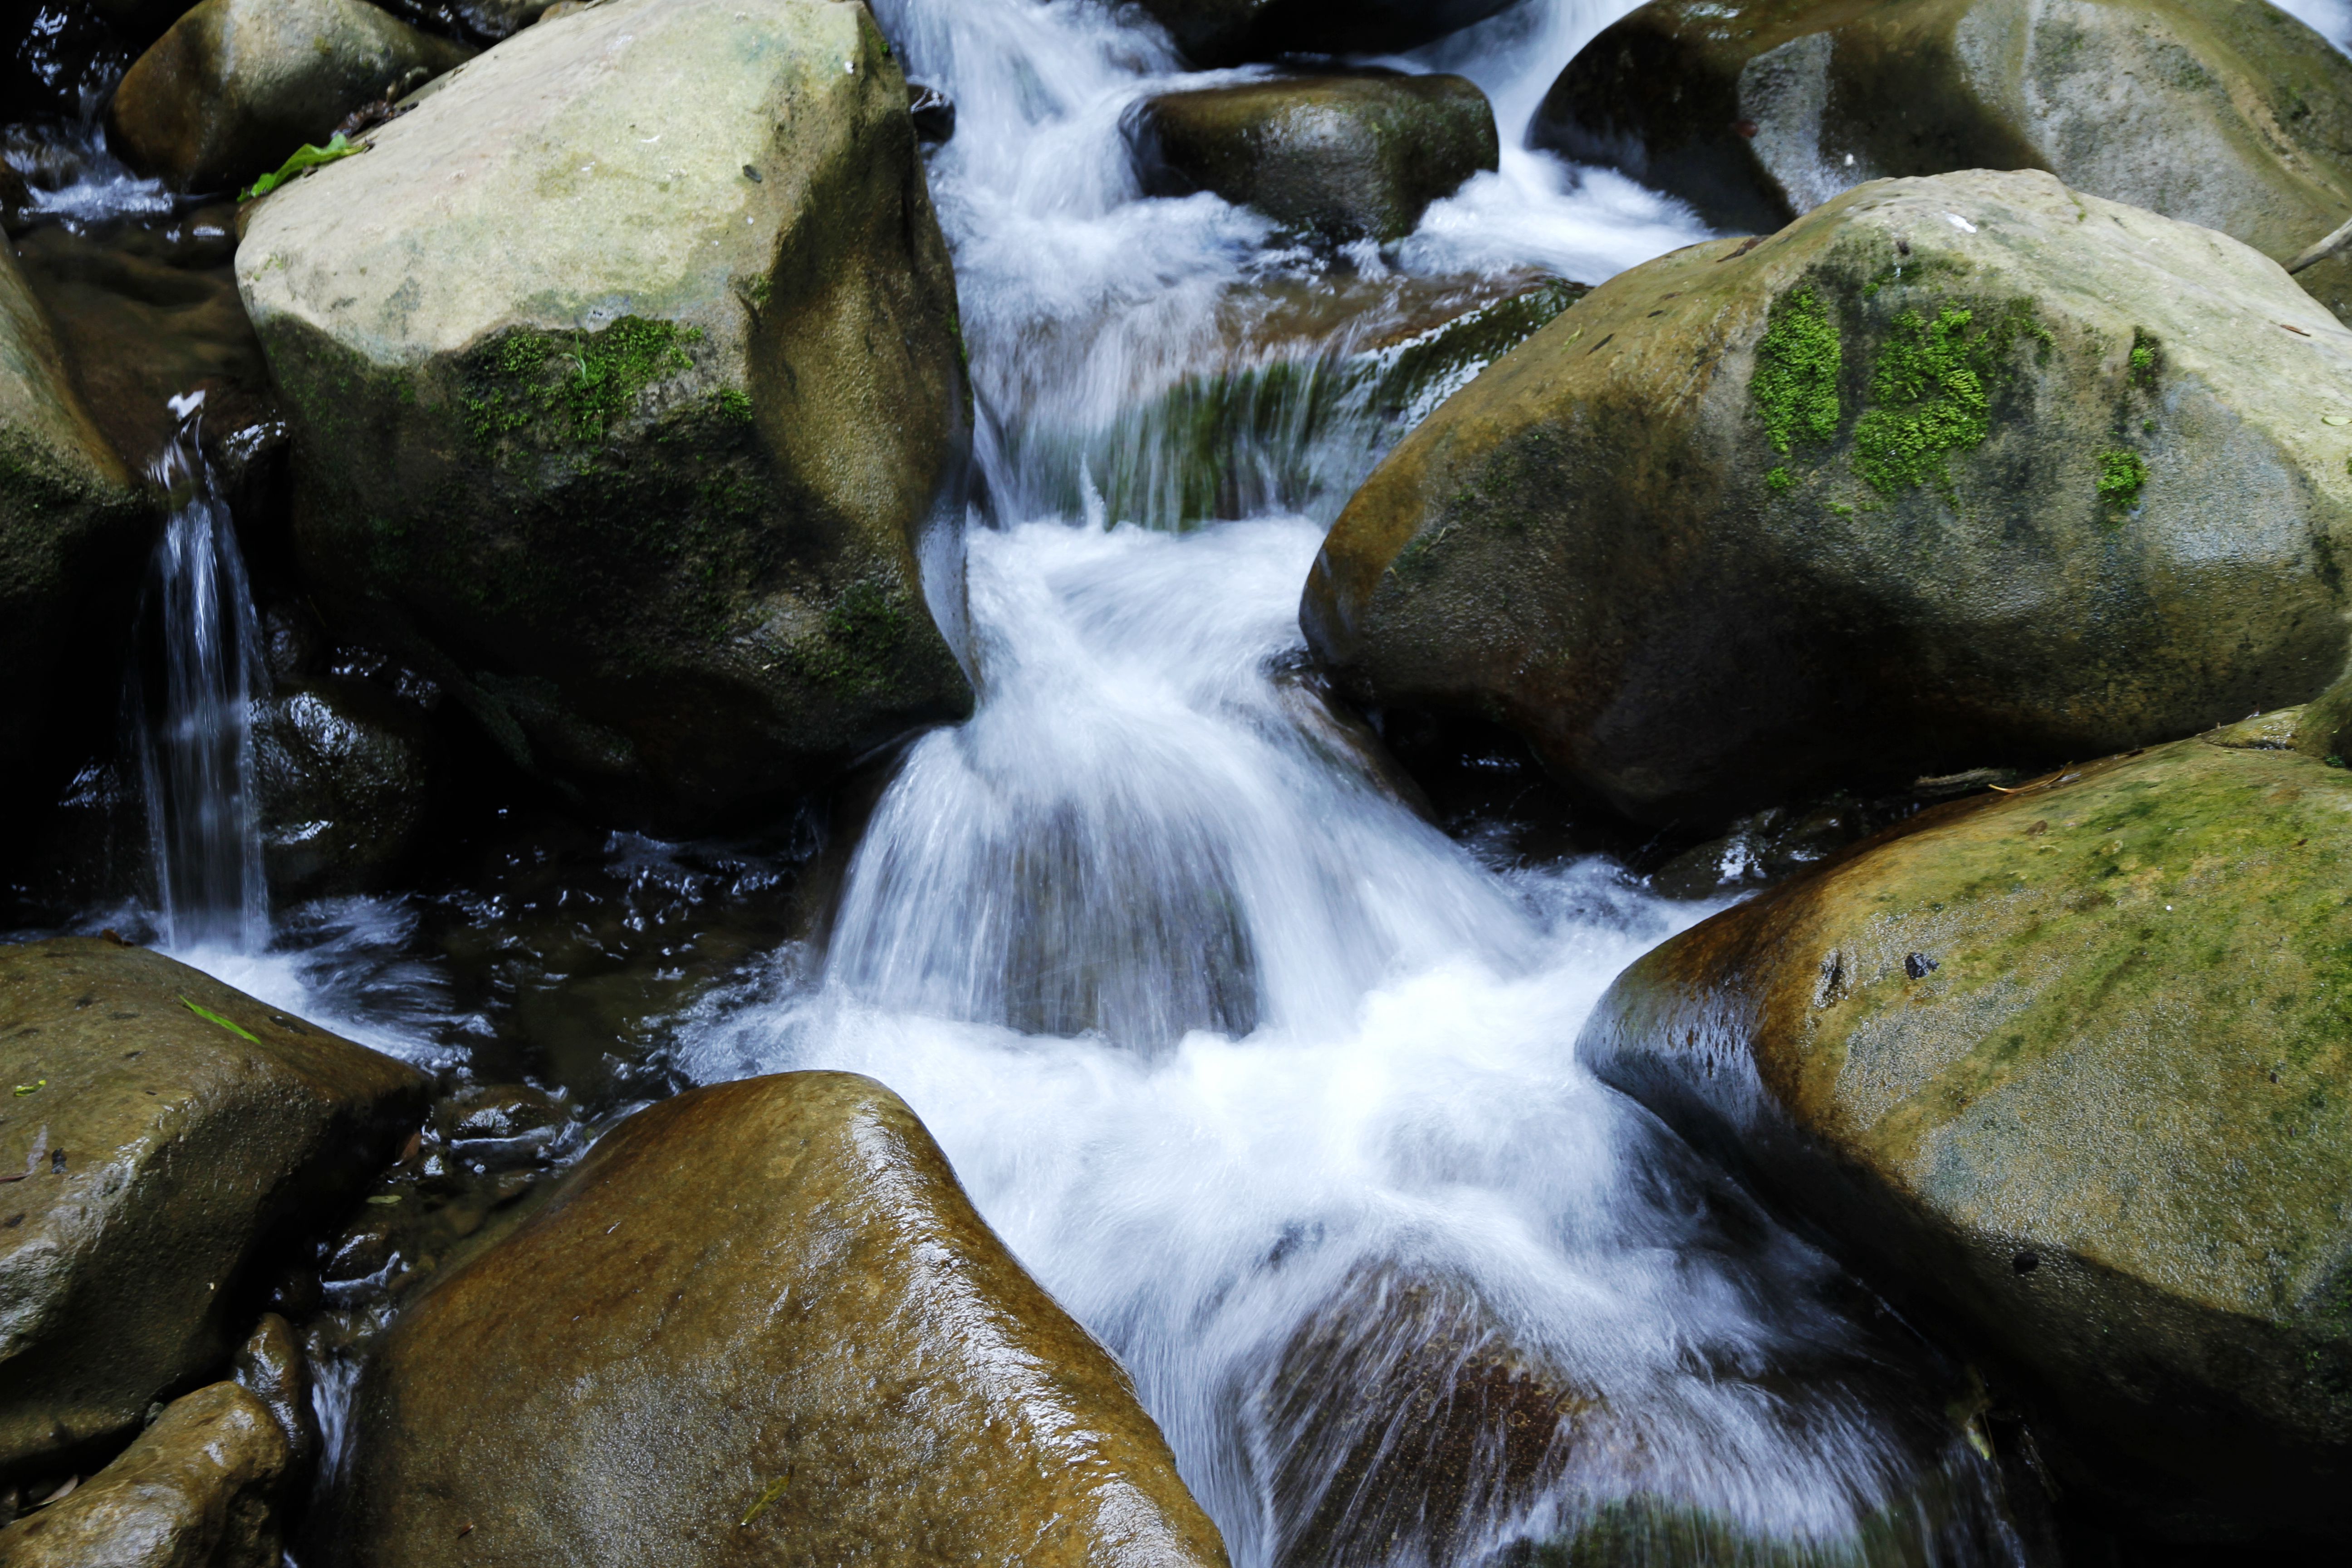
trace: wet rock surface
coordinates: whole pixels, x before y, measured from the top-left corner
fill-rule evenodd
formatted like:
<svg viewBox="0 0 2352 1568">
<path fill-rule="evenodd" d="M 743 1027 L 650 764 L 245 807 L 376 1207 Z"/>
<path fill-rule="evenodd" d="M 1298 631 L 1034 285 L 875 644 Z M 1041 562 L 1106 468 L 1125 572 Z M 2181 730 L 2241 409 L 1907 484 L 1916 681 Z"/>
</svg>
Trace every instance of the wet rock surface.
<svg viewBox="0 0 2352 1568">
<path fill-rule="evenodd" d="M 1225 1555 L 1115 1363 L 1028 1278 L 974 1214 L 929 1136 L 894 1095 L 854 1075 L 806 1073 L 742 1080 L 666 1100 L 609 1132 L 536 1216 L 436 1285 L 401 1318 L 362 1381 L 354 1411 L 348 1522 L 334 1547 L 338 1562 L 372 1564 L 441 1562 L 460 1532 L 505 1562 L 551 1563 L 646 1553 L 681 1563 L 860 1560 L 882 1541 L 905 1556 L 1059 1563 L 1223 1563 Z M 665 1462 L 649 1468 L 639 1443 L 612 1435 L 661 1432 Z"/>
<path fill-rule="evenodd" d="M 1622 975 L 1587 1026 L 1578 1052 L 1594 1069 L 1823 1228 L 1887 1289 L 1960 1329 L 2034 1397 L 2042 1447 L 2063 1483 L 2119 1502 L 2138 1532 L 2193 1541 L 2340 1538 L 2352 1460 L 2352 1312 L 2347 1314 L 2344 954 L 2352 937 L 2336 874 L 2352 817 L 2352 775 L 2282 746 L 2294 715 L 2072 769 L 2008 793 L 1943 806 L 1664 944 Z"/>
<path fill-rule="evenodd" d="M 425 1110 L 425 1081 L 412 1068 L 289 1016 L 163 955 L 100 939 L 68 938 L 0 948 L 0 1076 L 16 1088 L 0 1125 L 0 1299 L 9 1305 L 0 1352 L 0 1480 L 62 1469 L 135 1432 L 151 1402 L 222 1368 L 245 1333 L 272 1258 L 308 1229 L 322 1229 L 398 1147 Z"/>
<path fill-rule="evenodd" d="M 266 866 L 272 890 L 286 898 L 351 893 L 389 887 L 421 857 L 448 787 L 446 749 L 421 709 L 368 680 L 326 676 L 280 682 L 255 717 L 255 753 Z"/>
<path fill-rule="evenodd" d="M 112 142 L 126 162 L 182 189 L 231 192 L 278 166 L 304 143 L 324 144 L 346 116 L 367 101 L 402 95 L 465 61 L 473 51 L 422 32 L 360 0 L 204 0 L 173 24 L 125 73 L 108 110 Z"/>
<path fill-rule="evenodd" d="M 283 1562 L 280 1521 L 270 1505 L 290 1463 L 288 1440 L 264 1401 L 234 1383 L 215 1383 L 176 1400 L 116 1459 L 69 1494 L 0 1530 L 0 1560 L 14 1568 L 278 1568 Z"/>
<path fill-rule="evenodd" d="M 1301 620 L 1342 690 L 1372 705 L 1457 710 L 1515 728 L 1552 771 L 1650 824 L 1719 822 L 1835 783 L 1853 790 L 1961 769 L 2100 754 L 2314 695 L 2344 668 L 2347 626 L 2334 561 L 2352 516 L 2343 420 L 2352 424 L 2352 338 L 2265 258 L 2225 237 L 2070 192 L 2045 174 L 1885 182 L 1847 195 L 1767 241 L 1710 241 L 1614 278 L 1480 375 L 1402 440 L 1340 513 L 1309 581 Z"/>
<path fill-rule="evenodd" d="M 1413 230 L 1429 202 L 1451 194 L 1472 174 L 1498 167 L 1494 113 L 1477 87 L 1459 76 L 1361 72 L 1340 76 L 1283 79 L 1163 94 L 1142 100 L 1129 132 L 1144 188 L 1152 195 L 1181 195 L 1202 189 L 1264 213 L 1284 227 L 1330 244 L 1396 239 Z"/>
<path fill-rule="evenodd" d="M 2044 168 L 2075 189 L 2232 235 L 2283 263 L 2335 228 L 2352 206 L 2352 62 L 2300 20 L 2270 5 L 2216 0 L 1944 0 L 1898 5 L 1770 0 L 1726 8 L 1702 0 L 1654 0 L 1600 33 L 1559 77 L 1529 132 L 1532 142 L 1585 162 L 1610 163 L 1693 204 L 1713 226 L 1766 234 L 1846 189 L 1874 179 L 1978 169 Z M 2300 274 L 2300 281 L 2340 316 L 2352 312 L 2352 262 L 2338 257 Z"/>
<path fill-rule="evenodd" d="M 617 1 L 534 26 L 445 79 L 411 112 L 366 134 L 371 151 L 311 172 L 254 208 L 236 266 L 295 436 L 296 548 L 328 611 L 445 686 L 514 758 L 604 813 L 642 821 L 700 822 L 818 784 L 836 764 L 913 726 L 968 711 L 970 692 L 927 608 L 918 552 L 936 542 L 950 582 L 965 397 L 949 268 L 923 182 L 898 68 L 863 11 L 806 0 L 761 0 L 754 6 Z"/>
<path fill-rule="evenodd" d="M 16 760 L 0 796 L 39 792 L 60 780 L 64 766 L 51 750 L 66 733 L 104 732 L 103 705 L 119 668 L 120 649 L 128 631 L 144 546 L 161 517 L 139 490 L 78 395 L 49 315 L 29 285 L 10 245 L 0 241 L 0 665 L 8 670 L 16 693 L 0 712 L 0 753 Z"/>
</svg>

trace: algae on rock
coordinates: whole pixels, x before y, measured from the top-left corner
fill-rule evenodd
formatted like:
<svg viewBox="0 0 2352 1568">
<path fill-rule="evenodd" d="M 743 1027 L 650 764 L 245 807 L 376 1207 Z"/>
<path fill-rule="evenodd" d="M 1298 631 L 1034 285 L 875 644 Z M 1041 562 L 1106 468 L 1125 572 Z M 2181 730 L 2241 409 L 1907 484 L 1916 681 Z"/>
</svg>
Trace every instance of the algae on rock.
<svg viewBox="0 0 2352 1568">
<path fill-rule="evenodd" d="M 2294 751 L 2298 715 L 2291 710 L 2235 729 L 2066 770 L 2015 790 L 1932 809 L 1852 852 L 1667 942 L 1620 976 L 1579 1041 L 1580 1058 L 1830 1235 L 1880 1288 L 1986 1356 L 2028 1410 L 2059 1479 L 2129 1510 L 2137 1528 L 2182 1540 L 2341 1540 L 2352 1522 L 2352 909 L 2340 871 L 2352 848 L 2352 775 Z"/>
</svg>

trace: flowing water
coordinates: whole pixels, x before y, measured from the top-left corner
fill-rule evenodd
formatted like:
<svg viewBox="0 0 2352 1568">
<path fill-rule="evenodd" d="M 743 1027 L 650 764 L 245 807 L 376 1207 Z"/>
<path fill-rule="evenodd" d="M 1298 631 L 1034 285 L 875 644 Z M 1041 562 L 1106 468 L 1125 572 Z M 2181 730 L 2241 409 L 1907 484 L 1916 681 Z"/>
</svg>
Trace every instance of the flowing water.
<svg viewBox="0 0 2352 1568">
<path fill-rule="evenodd" d="M 1141 198 L 1120 125 L 1150 92 L 1264 73 L 1185 73 L 1155 29 L 1081 0 L 878 0 L 910 75 L 946 89 L 959 118 L 929 175 L 953 252 L 978 402 L 982 479 L 963 582 L 978 713 L 911 746 L 863 827 L 821 946 L 773 945 L 663 1026 L 672 1082 L 814 1066 L 868 1071 L 904 1095 L 936 1134 L 982 1211 L 1041 1280 L 1122 1358 L 1241 1567 L 1628 1562 L 2007 1563 L 2027 1556 L 1968 1424 L 1966 1377 L 1574 1058 L 1580 1023 L 1620 968 L 1706 910 L 1664 902 L 1610 863 L 1490 864 L 1417 816 L 1369 731 L 1324 700 L 1297 632 L 1297 597 L 1325 527 L 1384 447 L 1467 370 L 1383 403 L 1374 384 L 1429 321 L 1556 277 L 1591 282 L 1703 235 L 1684 210 L 1625 180 L 1524 149 L 1520 132 L 1559 68 L 1628 0 L 1534 0 L 1391 66 L 1468 74 L 1496 106 L 1503 156 L 1395 245 L 1314 253 L 1215 197 Z M 140 704 L 167 944 L 242 986 L 432 1066 L 463 1065 L 485 1037 L 439 970 L 403 954 L 430 901 L 347 900 L 289 913 L 268 952 L 245 733 L 259 664 L 232 531 L 184 452 L 156 589 L 168 649 Z M 684 887 L 677 854 L 615 839 L 629 878 Z M 320 1399 L 332 1435 L 351 1365 L 330 1359 Z M 503 892 L 466 905 L 467 919 L 512 922 Z"/>
<path fill-rule="evenodd" d="M 154 552 L 141 620 L 152 647 L 139 664 L 129 702 L 141 772 L 163 945 L 178 950 L 257 951 L 269 940 L 269 907 L 256 804 L 252 707 L 266 689 L 258 622 L 229 509 L 218 496 L 196 435 L 203 395 L 173 405 L 184 422 L 178 437 L 155 464 L 151 477 L 172 500 L 173 511 Z"/>
</svg>

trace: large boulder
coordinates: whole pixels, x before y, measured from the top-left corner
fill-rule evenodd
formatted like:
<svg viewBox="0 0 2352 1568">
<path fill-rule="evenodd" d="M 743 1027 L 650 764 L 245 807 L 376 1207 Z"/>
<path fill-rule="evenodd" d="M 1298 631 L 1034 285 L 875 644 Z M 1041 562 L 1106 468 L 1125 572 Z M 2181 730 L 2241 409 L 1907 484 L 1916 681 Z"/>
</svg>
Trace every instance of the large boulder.
<svg viewBox="0 0 2352 1568">
<path fill-rule="evenodd" d="M 151 1403 L 223 1370 L 251 1322 L 255 1297 L 278 1250 L 304 1232 L 325 1227 L 422 1120 L 428 1084 L 415 1069 L 289 1016 L 163 955 L 103 940 L 71 938 L 0 948 L 0 1080 L 13 1089 L 0 1132 L 0 1483 L 60 1469 L 136 1432 Z"/>
<path fill-rule="evenodd" d="M 423 710 L 374 683 L 329 675 L 282 680 L 254 713 L 254 757 L 265 868 L 270 887 L 280 899 L 347 894 L 389 887 L 425 848 L 450 781 L 447 751 Z"/>
<path fill-rule="evenodd" d="M 688 823 L 809 786 L 834 765 L 919 724 L 967 713 L 971 692 L 925 602 L 923 556 L 944 603 L 955 599 L 966 400 L 950 262 L 924 185 L 899 69 L 865 7 L 814 0 L 618 0 L 533 26 L 431 87 L 413 111 L 368 134 L 368 152 L 314 170 L 258 203 L 237 255 L 238 278 L 294 433 L 296 551 L 334 616 L 443 684 L 520 761 L 624 817 Z"/>
<path fill-rule="evenodd" d="M 1128 130 L 1146 192 L 1169 196 L 1205 190 L 1266 214 L 1284 227 L 1331 244 L 1397 239 L 1412 231 L 1429 203 L 1450 194 L 1471 175 L 1497 168 L 1498 145 L 1493 111 L 1477 87 L 1457 75 L 1367 73 L 1268 79 L 1157 95 L 1139 103 Z"/>
<path fill-rule="evenodd" d="M 110 143 L 129 163 L 183 189 L 233 190 L 274 169 L 304 143 L 325 143 L 344 118 L 362 104 L 404 94 L 470 58 L 472 49 L 425 33 L 361 0 L 204 0 L 173 24 L 125 73 L 109 109 Z"/>
<path fill-rule="evenodd" d="M 2076 189 L 2227 233 L 2284 262 L 2352 216 L 2352 63 L 2297 18 L 2258 0 L 1748 0 L 1730 11 L 1710 0 L 1653 0 L 1602 31 L 1565 68 L 1530 128 L 1530 140 L 1582 161 L 1610 163 L 1693 204 L 1715 227 L 1764 234 L 1850 187 L 1879 178 L 1982 168 L 2043 168 Z M 2352 258 L 2337 258 L 2302 273 L 2301 281 L 2339 315 L 2352 320 Z"/>
<path fill-rule="evenodd" d="M 102 736 L 110 718 L 110 689 L 157 514 L 92 421 L 74 385 L 49 317 L 31 289 L 9 243 L 0 239 L 0 667 L 9 673 L 11 696 L 0 708 L 0 755 L 11 760 L 0 797 L 35 793 L 52 781 L 38 763 L 42 742 L 76 720 Z"/>
<path fill-rule="evenodd" d="M 2272 262 L 2228 237 L 2072 192 L 2043 173 L 1978 174 L 1876 183 L 1832 201 L 1766 242 L 1717 240 L 1660 258 L 1599 288 L 1446 402 L 1397 447 L 1340 513 L 1311 575 L 1302 616 L 1345 689 L 1370 704 L 1467 712 L 1517 729 L 1549 769 L 1646 822 L 1716 822 L 1824 786 L 1897 783 L 1983 764 L 2102 755 L 2314 695 L 2347 666 L 2341 562 L 2352 546 L 2352 337 Z"/>
<path fill-rule="evenodd" d="M 280 1568 L 284 1558 L 273 1497 L 289 1464 L 289 1440 L 266 1403 L 235 1383 L 212 1384 L 171 1403 L 121 1456 L 65 1498 L 0 1530 L 0 1561 L 14 1568 Z"/>
<path fill-rule="evenodd" d="M 2017 790 L 1934 808 L 1851 854 L 1675 937 L 1622 974 L 1590 1021 L 1578 1050 L 1593 1068 L 1821 1227 L 1898 1300 L 1954 1325 L 2037 1415 L 2038 1443 L 2062 1481 L 2126 1504 L 2133 1528 L 2188 1539 L 2344 1538 L 2352 1523 L 2352 924 L 2341 870 L 2352 850 L 2352 774 L 2291 750 L 2292 716 L 2067 770 Z"/>
<path fill-rule="evenodd" d="M 1165 28 L 1177 47 L 1197 66 L 1225 66 L 1293 54 L 1323 55 L 1394 52 L 1426 43 L 1506 9 L 1514 0 L 1359 0 L 1352 5 L 1331 0 L 1138 0 L 1143 11 Z"/>
<path fill-rule="evenodd" d="M 974 1212 L 938 1149 L 905 1104 L 870 1079 L 812 1071 L 698 1089 L 639 1113 L 605 1136 L 538 1215 L 410 1306 L 363 1374 L 354 1406 L 339 1561 L 387 1567 L 446 1562 L 451 1541 L 512 1564 L 903 1561 L 1174 1567 L 1224 1563 L 1224 1552 L 1118 1364 L 1028 1277 Z"/>
</svg>

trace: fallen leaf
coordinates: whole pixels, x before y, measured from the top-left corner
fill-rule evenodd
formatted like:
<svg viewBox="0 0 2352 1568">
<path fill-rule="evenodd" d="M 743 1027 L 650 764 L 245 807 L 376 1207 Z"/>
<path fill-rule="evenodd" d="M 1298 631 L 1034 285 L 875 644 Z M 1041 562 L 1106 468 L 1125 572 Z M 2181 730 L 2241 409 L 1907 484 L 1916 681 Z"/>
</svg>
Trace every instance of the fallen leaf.
<svg viewBox="0 0 2352 1568">
<path fill-rule="evenodd" d="M 401 1194 L 381 1194 L 368 1197 L 365 1201 L 368 1205 L 394 1205 L 404 1201 Z"/>
<path fill-rule="evenodd" d="M 77 1475 L 72 1476 L 47 1496 L 40 1500 L 33 1506 L 45 1507 L 62 1500 L 72 1494 L 77 1489 L 81 1478 Z"/>
<path fill-rule="evenodd" d="M 457 1534 L 457 1539 L 462 1539 L 475 1529 L 475 1524 L 468 1522 L 461 1526 Z"/>
<path fill-rule="evenodd" d="M 15 1086 L 14 1092 L 16 1097 L 25 1097 L 35 1093 L 46 1086 L 47 1079 L 41 1079 L 30 1085 L 19 1084 Z"/>
<path fill-rule="evenodd" d="M 776 1479 L 768 1486 L 739 1521 L 739 1527 L 747 1527 L 785 1490 L 790 1479 L 789 1470 L 786 1475 Z"/>
<path fill-rule="evenodd" d="M 182 995 L 178 998 L 184 1005 L 197 1016 L 252 1043 L 260 1044 L 258 1037 L 233 1021 Z"/>
</svg>

